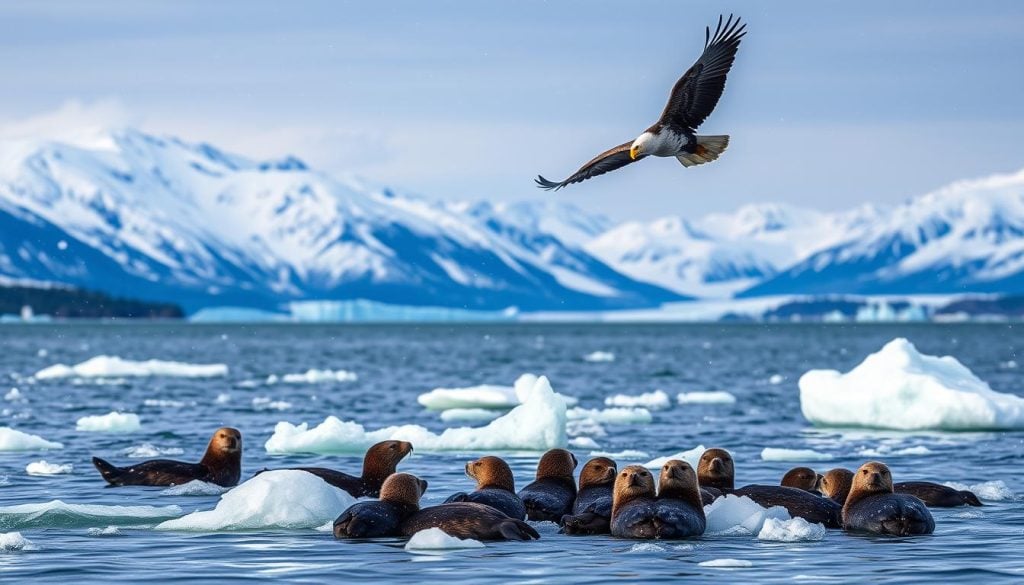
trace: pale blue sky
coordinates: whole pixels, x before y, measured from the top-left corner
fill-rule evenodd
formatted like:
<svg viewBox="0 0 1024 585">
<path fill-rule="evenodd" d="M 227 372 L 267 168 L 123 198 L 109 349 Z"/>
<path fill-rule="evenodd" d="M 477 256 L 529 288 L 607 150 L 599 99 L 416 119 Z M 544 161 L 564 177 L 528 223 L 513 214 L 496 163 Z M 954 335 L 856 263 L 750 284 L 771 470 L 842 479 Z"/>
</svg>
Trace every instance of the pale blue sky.
<svg viewBox="0 0 1024 585">
<path fill-rule="evenodd" d="M 0 125 L 13 127 L 57 109 L 56 123 L 129 123 L 257 156 L 297 155 L 325 170 L 355 174 L 435 197 L 506 200 L 554 197 L 621 218 L 649 218 L 670 214 L 694 215 L 759 201 L 780 201 L 828 209 L 902 200 L 953 180 L 1024 168 L 1024 2 L 996 1 L 604 2 L 464 2 L 11 2 L 0 4 L 0 79 L 4 79 Z M 531 186 L 535 174 L 561 179 L 599 151 L 636 136 L 658 117 L 671 85 L 701 52 L 704 28 L 722 12 L 739 14 L 750 24 L 722 101 L 701 131 L 732 134 L 732 147 L 717 163 L 686 170 L 673 160 L 652 160 L 550 195 Z"/>
</svg>

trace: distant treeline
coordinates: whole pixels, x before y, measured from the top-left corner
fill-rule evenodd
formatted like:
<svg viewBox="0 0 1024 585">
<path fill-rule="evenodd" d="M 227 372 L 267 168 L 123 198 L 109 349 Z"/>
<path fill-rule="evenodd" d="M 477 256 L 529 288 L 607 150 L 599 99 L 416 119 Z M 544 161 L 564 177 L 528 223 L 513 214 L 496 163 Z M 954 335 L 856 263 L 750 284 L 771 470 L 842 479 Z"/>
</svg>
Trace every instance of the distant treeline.
<svg viewBox="0 0 1024 585">
<path fill-rule="evenodd" d="M 184 314 L 182 308 L 172 303 L 155 303 L 129 299 L 115 298 L 99 292 L 68 288 L 42 288 L 14 286 L 0 288 L 0 314 L 19 314 L 24 306 L 29 305 L 36 315 L 49 315 L 55 318 L 183 318 Z"/>
</svg>

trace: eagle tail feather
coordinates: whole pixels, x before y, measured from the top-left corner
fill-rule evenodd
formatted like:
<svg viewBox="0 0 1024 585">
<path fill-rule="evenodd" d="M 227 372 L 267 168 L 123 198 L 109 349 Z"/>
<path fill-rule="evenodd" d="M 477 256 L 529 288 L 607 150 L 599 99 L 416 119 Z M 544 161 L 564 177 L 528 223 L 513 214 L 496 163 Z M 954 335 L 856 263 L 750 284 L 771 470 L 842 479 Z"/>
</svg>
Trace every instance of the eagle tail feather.
<svg viewBox="0 0 1024 585">
<path fill-rule="evenodd" d="M 693 153 L 684 153 L 677 155 L 678 161 L 686 167 L 694 166 L 710 162 L 718 159 L 721 154 L 728 148 L 730 136 L 726 135 L 719 135 L 699 136 L 696 137 L 696 145 Z"/>
</svg>

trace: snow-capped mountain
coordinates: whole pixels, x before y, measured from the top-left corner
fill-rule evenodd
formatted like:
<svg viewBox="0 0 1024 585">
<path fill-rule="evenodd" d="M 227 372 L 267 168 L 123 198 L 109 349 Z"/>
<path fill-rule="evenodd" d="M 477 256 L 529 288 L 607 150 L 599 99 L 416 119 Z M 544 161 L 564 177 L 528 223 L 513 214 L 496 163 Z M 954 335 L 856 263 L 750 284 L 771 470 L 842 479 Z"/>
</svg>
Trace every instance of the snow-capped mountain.
<svg viewBox="0 0 1024 585">
<path fill-rule="evenodd" d="M 124 129 L 104 135 L 99 142 L 86 146 L 43 141 L 6 144 L 0 150 L 0 276 L 60 283 L 145 299 L 174 300 L 191 309 L 217 304 L 271 308 L 289 300 L 362 298 L 389 303 L 492 309 L 601 309 L 649 306 L 682 298 L 676 293 L 625 276 L 584 251 L 577 243 L 604 229 L 608 220 L 564 206 L 459 206 L 406 196 L 350 178 L 338 178 L 310 169 L 296 157 L 262 162 L 223 152 L 207 144 L 195 144 Z"/>
</svg>

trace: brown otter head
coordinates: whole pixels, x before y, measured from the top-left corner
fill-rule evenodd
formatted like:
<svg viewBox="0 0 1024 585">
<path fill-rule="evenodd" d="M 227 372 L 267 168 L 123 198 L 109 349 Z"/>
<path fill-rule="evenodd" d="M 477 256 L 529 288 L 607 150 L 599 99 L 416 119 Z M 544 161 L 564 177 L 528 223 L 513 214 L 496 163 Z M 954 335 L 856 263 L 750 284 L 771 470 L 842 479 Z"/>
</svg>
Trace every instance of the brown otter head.
<svg viewBox="0 0 1024 585">
<path fill-rule="evenodd" d="M 382 487 L 379 500 L 407 508 L 418 509 L 420 499 L 427 489 L 427 481 L 407 473 L 394 473 L 385 480 Z"/>
<path fill-rule="evenodd" d="M 577 459 L 572 453 L 564 449 L 552 449 L 543 454 L 539 462 L 536 473 L 536 479 L 559 478 L 568 478 L 575 483 L 573 477 L 575 469 L 577 465 Z"/>
<path fill-rule="evenodd" d="M 389 440 L 376 443 L 368 449 L 364 457 L 362 475 L 362 481 L 371 486 L 381 486 L 388 477 L 395 473 L 398 463 L 413 450 L 412 444 L 404 441 Z"/>
<path fill-rule="evenodd" d="M 229 486 L 237 485 L 241 475 L 242 439 L 240 431 L 230 427 L 223 427 L 215 431 L 199 464 L 207 468 L 209 473 L 208 480 L 220 485 Z"/>
<path fill-rule="evenodd" d="M 468 476 L 476 480 L 476 489 L 494 488 L 514 492 L 514 476 L 509 466 L 503 459 L 493 456 L 486 456 L 466 464 L 465 469 Z"/>
<path fill-rule="evenodd" d="M 715 488 L 721 490 L 732 490 L 734 486 L 734 462 L 730 453 L 723 449 L 713 448 L 705 451 L 700 459 L 697 472 L 700 486 Z"/>
<path fill-rule="evenodd" d="M 780 484 L 782 486 L 795 488 L 814 493 L 818 493 L 820 488 L 821 475 L 816 473 L 813 469 L 806 467 L 797 467 L 788 471 L 783 477 Z"/>
<path fill-rule="evenodd" d="M 853 481 L 854 473 L 848 469 L 842 468 L 836 468 L 826 472 L 822 477 L 820 484 L 820 490 L 823 495 L 842 505 L 846 500 L 851 489 Z"/>
<path fill-rule="evenodd" d="M 893 484 L 890 471 L 885 464 L 877 462 L 869 462 L 862 465 L 854 475 L 851 490 L 844 505 L 844 511 L 863 498 L 880 493 L 893 493 Z"/>
<path fill-rule="evenodd" d="M 617 471 L 617 467 L 615 462 L 609 458 L 605 457 L 598 457 L 588 461 L 584 466 L 581 471 L 579 479 L 579 489 L 600 486 L 612 486 L 615 482 Z"/>
<path fill-rule="evenodd" d="M 656 494 L 653 476 L 648 469 L 640 465 L 630 465 L 619 472 L 614 483 L 612 516 L 614 517 L 622 506 L 631 501 L 641 498 L 655 498 Z"/>
<path fill-rule="evenodd" d="M 696 473 L 690 464 L 681 460 L 670 460 L 664 464 L 661 470 L 658 489 L 658 499 L 667 498 L 683 500 L 689 503 L 697 510 L 703 510 L 700 490 Z"/>
</svg>

